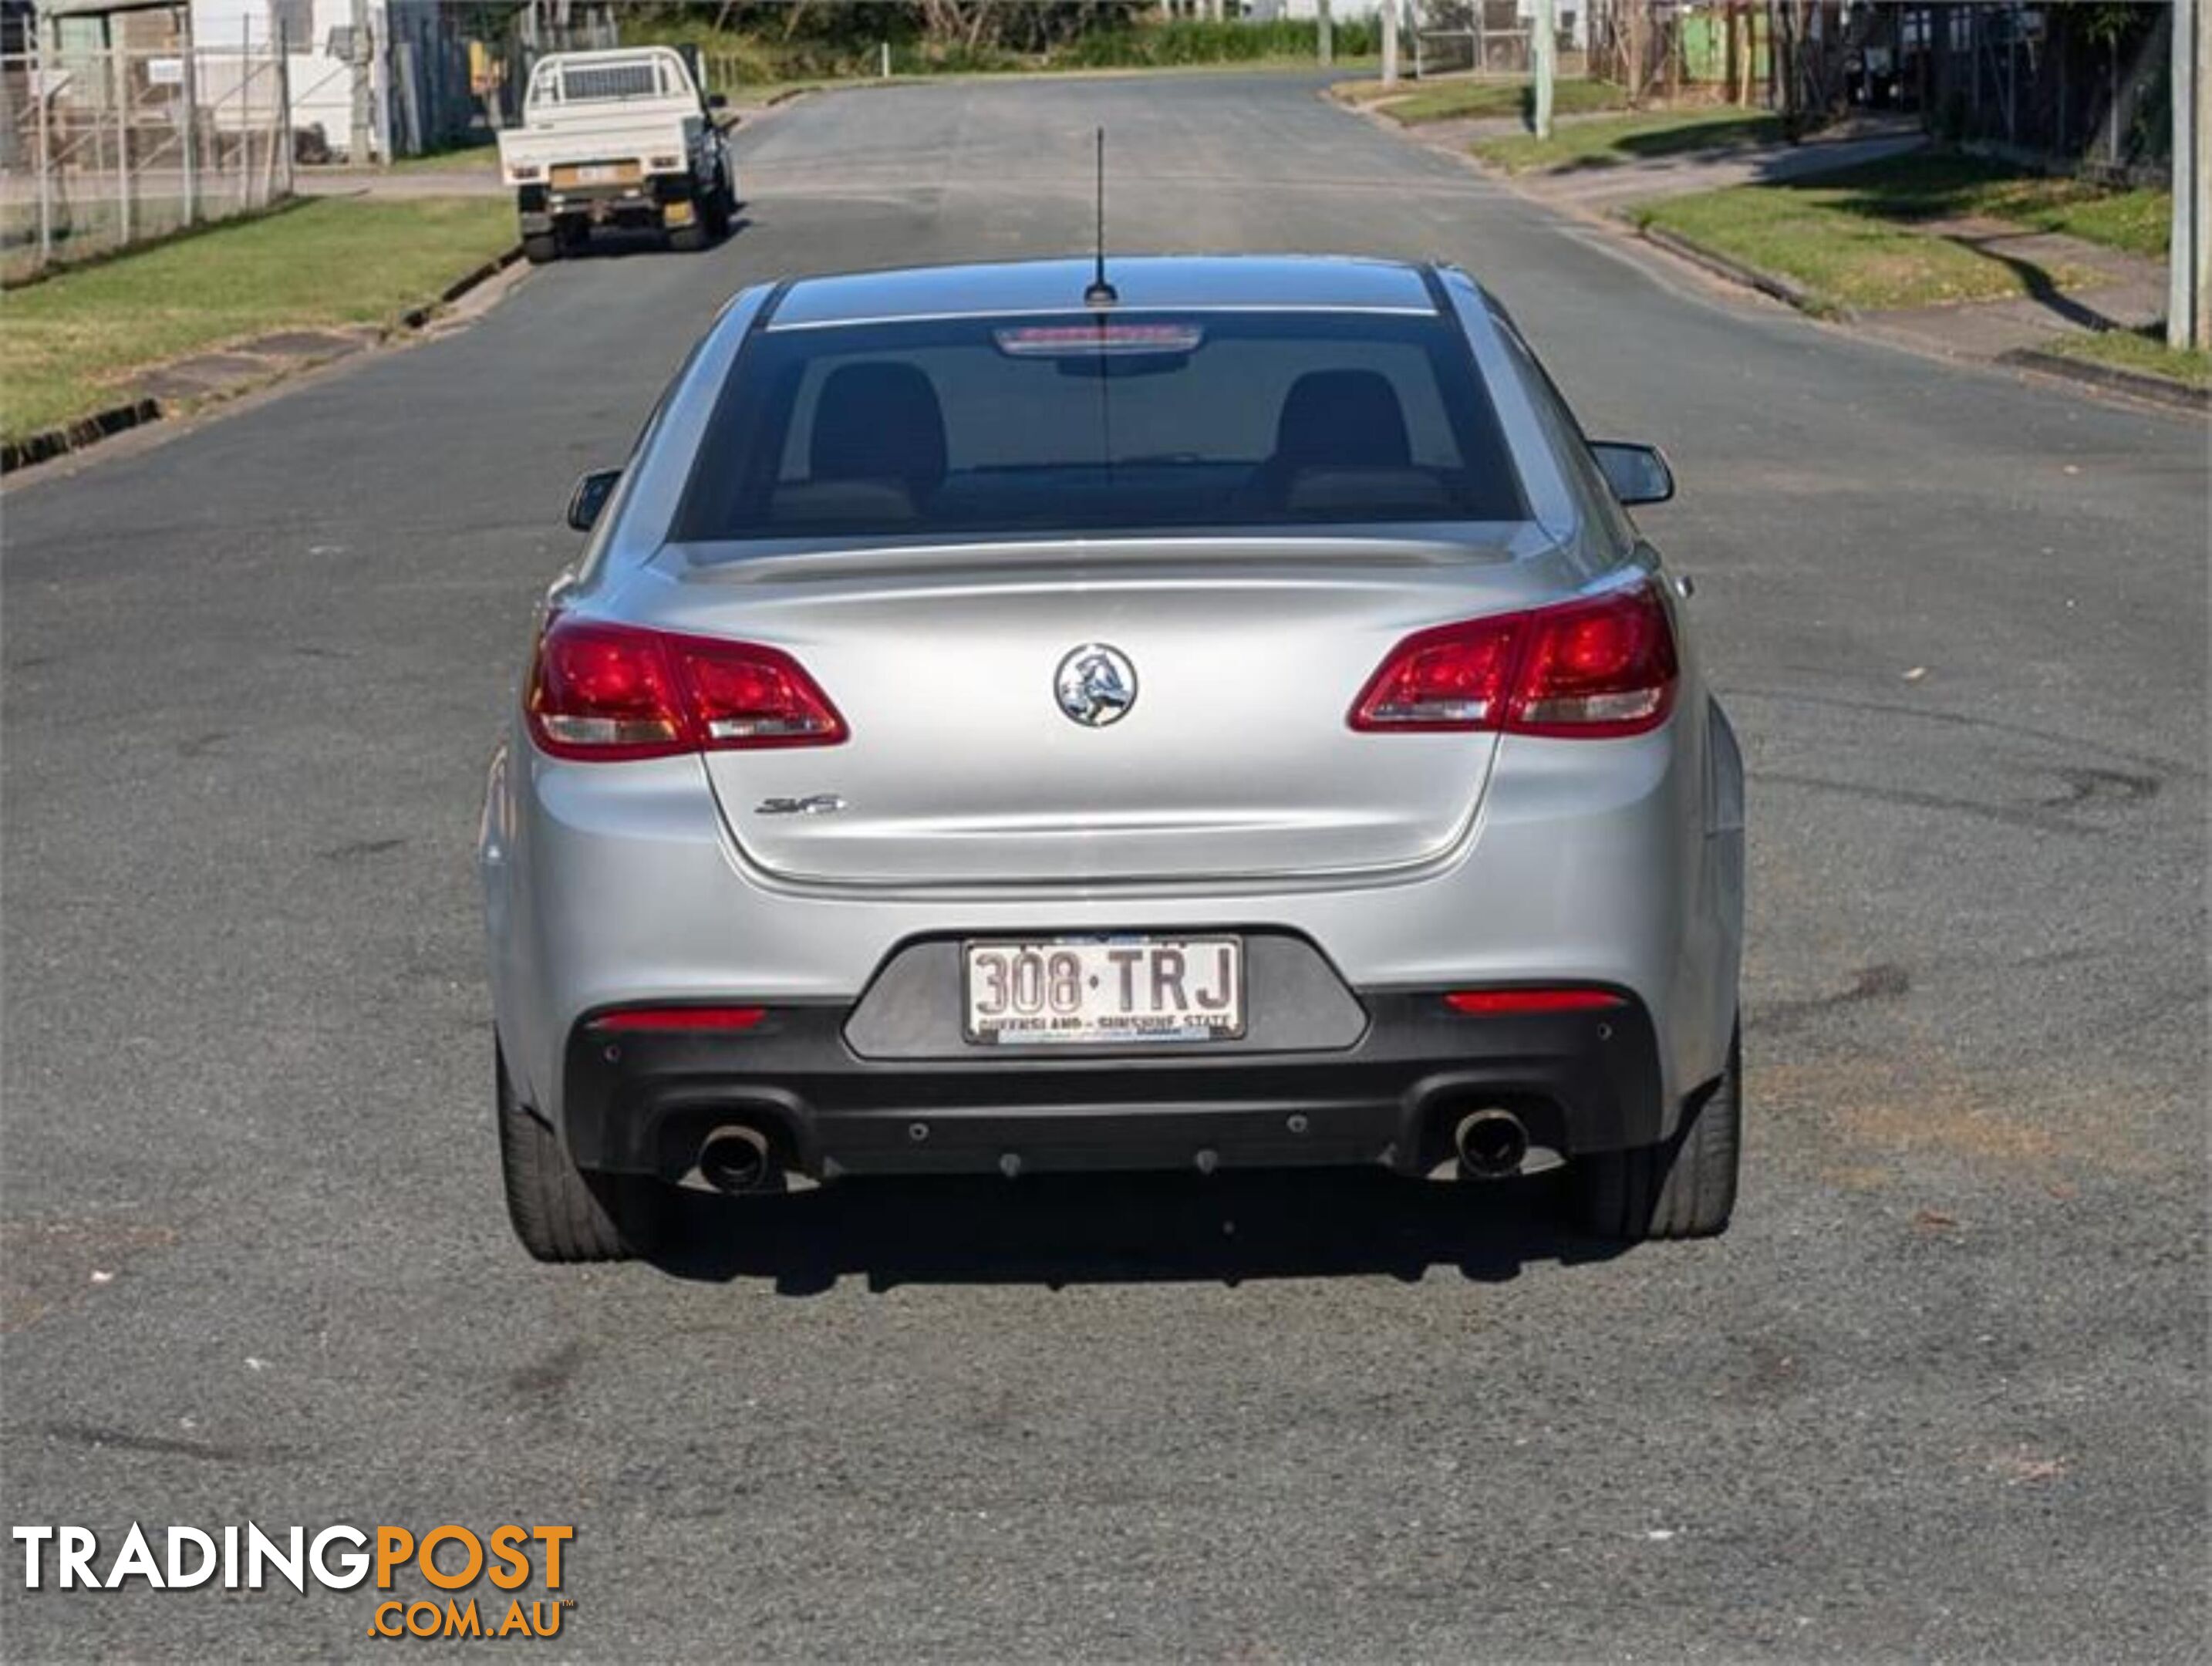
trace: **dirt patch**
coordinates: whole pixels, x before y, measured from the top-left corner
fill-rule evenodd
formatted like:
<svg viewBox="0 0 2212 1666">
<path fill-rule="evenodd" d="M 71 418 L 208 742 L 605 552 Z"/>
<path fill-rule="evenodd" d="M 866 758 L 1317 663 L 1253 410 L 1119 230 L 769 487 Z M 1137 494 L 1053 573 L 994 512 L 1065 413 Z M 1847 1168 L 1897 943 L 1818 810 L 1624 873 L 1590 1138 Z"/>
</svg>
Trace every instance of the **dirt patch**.
<svg viewBox="0 0 2212 1666">
<path fill-rule="evenodd" d="M 1905 1057 L 1887 1061 L 1858 1056 L 1814 1062 L 1768 1062 L 1758 1069 L 1758 1096 L 1775 1110 L 1808 1113 L 1818 1119 L 1829 1142 L 1840 1142 L 1851 1149 L 1855 1169 L 1875 1168 L 1869 1157 L 1937 1153 L 1982 1165 L 2000 1164 L 2039 1170 L 2055 1163 L 2063 1146 L 2059 1138 L 2032 1120 L 2021 1102 L 1968 1082 L 1942 1066 Z"/>
<path fill-rule="evenodd" d="M 0 1225 L 0 1331 L 13 1332 L 26 1329 L 50 1313 L 98 1296 L 105 1287 L 130 1274 L 149 1253 L 173 1246 L 178 1236 L 173 1228 L 161 1224 L 102 1218 L 79 1218 Z"/>
<path fill-rule="evenodd" d="M 2045 1482 L 2062 1478 L 2068 1470 L 2069 1462 L 2064 1456 L 2024 1447 L 1993 1455 L 1986 1462 L 1987 1471 L 2009 1487 Z"/>
<path fill-rule="evenodd" d="M 1856 1193 L 1879 1191 L 1893 1183 L 1897 1177 L 1893 1170 L 1875 1164 L 1846 1163 L 1825 1167 L 1819 1171 L 1819 1178 L 1836 1189 Z"/>
<path fill-rule="evenodd" d="M 1973 1074 L 1948 1049 L 1940 1031 L 1900 1012 L 1892 1022 L 1887 1044 L 1875 1051 L 1823 1050 L 1818 1056 L 1794 1055 L 1785 1043 L 1760 1055 L 1747 1084 L 1759 1114 L 1792 1126 L 1814 1142 L 1811 1152 L 1823 1174 L 1842 1190 L 1873 1190 L 1931 1160 L 1948 1160 L 1988 1176 L 2026 1182 L 2056 1201 L 2070 1196 L 2085 1173 L 2136 1176 L 2156 1166 L 2139 1116 L 2142 1096 L 2125 1082 L 1987 1061 L 1976 1061 Z"/>
</svg>

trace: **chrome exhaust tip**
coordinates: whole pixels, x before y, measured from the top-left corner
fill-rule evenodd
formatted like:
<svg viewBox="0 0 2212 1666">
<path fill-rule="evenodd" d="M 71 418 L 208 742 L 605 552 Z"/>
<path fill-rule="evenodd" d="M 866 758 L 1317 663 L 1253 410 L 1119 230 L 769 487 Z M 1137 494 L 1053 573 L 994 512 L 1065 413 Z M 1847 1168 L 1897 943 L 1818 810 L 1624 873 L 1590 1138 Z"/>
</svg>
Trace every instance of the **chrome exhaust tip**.
<svg viewBox="0 0 2212 1666">
<path fill-rule="evenodd" d="M 1468 1172 L 1484 1178 L 1501 1177 L 1519 1172 L 1528 1155 L 1529 1144 L 1527 1130 L 1518 1116 L 1509 1111 L 1493 1108 L 1477 1111 L 1462 1117 L 1455 1129 L 1454 1142 L 1460 1161 Z"/>
<path fill-rule="evenodd" d="M 759 1190 L 767 1185 L 775 1170 L 768 1138 L 761 1130 L 746 1124 L 731 1124 L 716 1128 L 702 1142 L 696 1162 L 702 1177 L 717 1190 L 733 1195 Z"/>
</svg>

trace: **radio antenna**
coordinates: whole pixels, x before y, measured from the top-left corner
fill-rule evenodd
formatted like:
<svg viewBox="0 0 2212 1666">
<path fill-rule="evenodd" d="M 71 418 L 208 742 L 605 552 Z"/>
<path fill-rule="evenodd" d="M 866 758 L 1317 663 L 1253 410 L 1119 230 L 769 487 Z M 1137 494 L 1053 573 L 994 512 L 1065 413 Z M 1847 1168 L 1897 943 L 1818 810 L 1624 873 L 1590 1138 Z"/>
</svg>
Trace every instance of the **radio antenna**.
<svg viewBox="0 0 2212 1666">
<path fill-rule="evenodd" d="M 1103 161 L 1104 132 L 1103 125 L 1096 130 L 1096 161 L 1095 209 L 1096 218 L 1094 277 L 1082 295 L 1085 305 L 1096 307 L 1109 307 L 1119 302 L 1118 292 L 1107 278 L 1105 260 L 1104 179 Z"/>
</svg>

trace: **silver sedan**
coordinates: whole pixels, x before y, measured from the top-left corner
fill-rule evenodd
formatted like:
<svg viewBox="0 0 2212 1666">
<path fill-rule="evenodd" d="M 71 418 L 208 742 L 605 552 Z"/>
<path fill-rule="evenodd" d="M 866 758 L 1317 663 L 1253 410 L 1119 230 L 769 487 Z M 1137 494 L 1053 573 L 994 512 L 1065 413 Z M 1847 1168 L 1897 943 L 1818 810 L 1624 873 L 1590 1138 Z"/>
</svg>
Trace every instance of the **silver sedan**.
<svg viewBox="0 0 2212 1666">
<path fill-rule="evenodd" d="M 809 278 L 740 293 L 677 374 L 625 465 L 580 481 L 568 513 L 590 543 L 550 595 L 509 731 L 491 766 L 480 847 L 496 1017 L 498 1106 L 511 1219 L 532 1255 L 577 1261 L 653 1250 L 678 1183 L 754 1192 L 787 1177 L 1338 1164 L 1482 1179 L 1557 1168 L 1587 1230 L 1628 1238 L 1717 1232 L 1734 1206 L 1741 1109 L 1737 1022 L 1743 875 L 1741 761 L 1702 675 L 1682 597 L 1623 508 L 1672 495 L 1656 451 L 1587 441 L 1504 309 L 1460 271 L 1352 258 L 1257 258 L 1046 261 Z"/>
</svg>

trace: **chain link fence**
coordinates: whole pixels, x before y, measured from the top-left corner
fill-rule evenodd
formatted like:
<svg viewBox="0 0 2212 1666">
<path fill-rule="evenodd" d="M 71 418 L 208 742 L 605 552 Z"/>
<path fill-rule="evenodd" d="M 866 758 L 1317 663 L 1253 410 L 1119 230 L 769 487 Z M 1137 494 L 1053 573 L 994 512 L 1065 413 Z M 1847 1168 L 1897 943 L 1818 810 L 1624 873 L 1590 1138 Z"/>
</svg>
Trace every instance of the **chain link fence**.
<svg viewBox="0 0 2212 1666">
<path fill-rule="evenodd" d="M 1522 27 L 1486 28 L 1478 23 L 1473 27 L 1453 28 L 1425 28 L 1413 32 L 1413 67 L 1416 78 L 1464 74 L 1527 75 L 1533 68 L 1532 31 Z"/>
<path fill-rule="evenodd" d="M 291 95 L 285 54 L 263 46 L 202 46 L 154 51 L 113 46 L 0 56 L 0 277 L 13 278 L 200 223 L 264 208 L 289 194 L 292 185 Z"/>
</svg>

